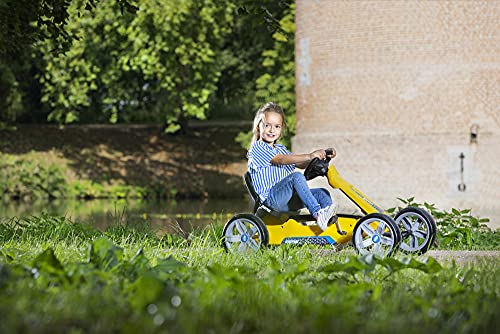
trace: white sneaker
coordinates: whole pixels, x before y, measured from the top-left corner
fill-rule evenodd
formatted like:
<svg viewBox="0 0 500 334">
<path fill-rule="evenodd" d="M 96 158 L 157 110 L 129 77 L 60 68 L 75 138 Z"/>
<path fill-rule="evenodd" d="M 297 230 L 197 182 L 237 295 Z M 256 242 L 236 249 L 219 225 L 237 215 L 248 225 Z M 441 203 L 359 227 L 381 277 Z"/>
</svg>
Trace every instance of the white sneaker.
<svg viewBox="0 0 500 334">
<path fill-rule="evenodd" d="M 329 206 L 328 206 L 319 210 L 317 216 L 317 225 L 324 231 L 327 229 L 329 220 L 335 212 L 336 210 L 336 205 L 331 204 L 333 205 Z"/>
</svg>

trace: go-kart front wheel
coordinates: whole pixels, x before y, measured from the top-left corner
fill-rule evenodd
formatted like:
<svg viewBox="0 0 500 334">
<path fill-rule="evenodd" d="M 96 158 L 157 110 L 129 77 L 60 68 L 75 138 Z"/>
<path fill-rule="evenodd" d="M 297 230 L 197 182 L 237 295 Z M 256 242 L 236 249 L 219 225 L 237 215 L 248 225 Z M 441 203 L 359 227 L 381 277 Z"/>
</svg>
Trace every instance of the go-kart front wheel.
<svg viewBox="0 0 500 334">
<path fill-rule="evenodd" d="M 398 212 L 394 219 L 401 232 L 402 240 L 400 247 L 403 251 L 410 253 L 423 254 L 429 249 L 430 249 L 435 241 L 437 228 L 433 218 L 427 211 L 417 207 L 407 207 Z"/>
<path fill-rule="evenodd" d="M 223 247 L 230 252 L 257 252 L 259 249 L 268 245 L 269 239 L 268 231 L 265 225 L 260 218 L 252 214 L 239 214 L 232 217 L 225 225 L 223 231 Z"/>
<path fill-rule="evenodd" d="M 353 243 L 356 250 L 360 255 L 373 254 L 382 257 L 390 256 L 397 249 L 401 239 L 401 234 L 399 229 L 393 219 L 386 215 L 379 213 L 371 213 L 360 219 L 355 226 L 353 232 Z"/>
</svg>

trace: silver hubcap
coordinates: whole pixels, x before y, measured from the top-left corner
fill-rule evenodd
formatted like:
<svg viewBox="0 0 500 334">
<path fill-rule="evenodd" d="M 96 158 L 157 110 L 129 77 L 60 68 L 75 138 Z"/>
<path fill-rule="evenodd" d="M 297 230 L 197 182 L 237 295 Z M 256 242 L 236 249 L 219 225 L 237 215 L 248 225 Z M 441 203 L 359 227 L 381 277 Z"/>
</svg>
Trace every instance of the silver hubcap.
<svg viewBox="0 0 500 334">
<path fill-rule="evenodd" d="M 363 222 L 356 231 L 353 240 L 356 248 L 361 255 L 372 254 L 377 255 L 382 257 L 387 256 L 394 247 L 394 237 L 393 233 L 386 222 L 381 221 L 376 218 L 372 218 Z"/>
<path fill-rule="evenodd" d="M 233 221 L 229 224 L 224 235 L 225 239 L 225 244 L 228 250 L 232 252 L 238 251 L 239 252 L 254 252 L 258 250 L 261 246 L 262 238 L 257 225 L 253 221 L 244 218 L 240 218 Z"/>
<path fill-rule="evenodd" d="M 403 214 L 397 218 L 396 222 L 400 228 L 403 236 L 402 241 L 400 248 L 406 251 L 411 252 L 417 251 L 422 249 L 426 245 L 430 238 L 430 234 L 425 218 L 416 213 L 408 212 Z"/>
</svg>

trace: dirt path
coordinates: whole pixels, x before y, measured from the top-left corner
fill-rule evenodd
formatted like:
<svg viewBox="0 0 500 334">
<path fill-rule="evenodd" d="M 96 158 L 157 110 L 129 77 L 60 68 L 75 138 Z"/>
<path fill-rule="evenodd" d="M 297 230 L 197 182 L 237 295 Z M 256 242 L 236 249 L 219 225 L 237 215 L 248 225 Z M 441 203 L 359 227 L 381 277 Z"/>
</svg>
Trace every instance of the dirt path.
<svg viewBox="0 0 500 334">
<path fill-rule="evenodd" d="M 500 251 L 475 251 L 453 250 L 429 250 L 426 254 L 422 255 L 422 258 L 431 257 L 435 259 L 441 263 L 450 263 L 454 261 L 458 264 L 467 264 L 482 261 L 491 261 L 496 263 L 494 264 L 500 264 Z"/>
<path fill-rule="evenodd" d="M 430 257 L 434 258 L 437 261 L 442 264 L 450 264 L 454 261 L 458 265 L 474 264 L 475 263 L 486 261 L 495 265 L 500 265 L 500 251 L 478 251 L 456 250 L 429 250 L 428 252 L 417 257 L 418 261 L 424 261 Z M 351 255 L 355 255 L 357 254 L 355 250 L 351 248 L 347 249 L 341 249 L 333 250 L 326 247 L 323 249 L 319 250 L 319 254 L 323 256 L 331 256 L 336 253 L 341 252 Z"/>
</svg>

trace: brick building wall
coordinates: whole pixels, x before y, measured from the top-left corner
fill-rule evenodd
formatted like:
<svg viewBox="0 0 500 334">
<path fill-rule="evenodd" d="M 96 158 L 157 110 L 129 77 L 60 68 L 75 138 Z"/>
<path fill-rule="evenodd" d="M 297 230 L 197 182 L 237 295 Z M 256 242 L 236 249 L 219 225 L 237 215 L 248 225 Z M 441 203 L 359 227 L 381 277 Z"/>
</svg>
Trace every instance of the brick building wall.
<svg viewBox="0 0 500 334">
<path fill-rule="evenodd" d="M 435 203 L 438 208 L 472 208 L 472 214 L 492 217 L 493 226 L 500 226 L 500 1 L 370 1 L 296 0 L 296 66 L 297 134 L 291 143 L 294 152 L 307 152 L 313 149 L 333 145 L 339 154 L 334 162 L 342 175 L 382 206 L 389 207 L 398 204 L 396 198 L 416 197 L 417 201 Z M 465 183 L 465 191 L 460 191 L 458 186 Z M 474 140 L 471 132 L 478 133 Z M 343 207 L 348 204 L 341 199 Z"/>
</svg>

